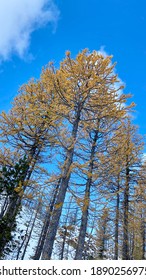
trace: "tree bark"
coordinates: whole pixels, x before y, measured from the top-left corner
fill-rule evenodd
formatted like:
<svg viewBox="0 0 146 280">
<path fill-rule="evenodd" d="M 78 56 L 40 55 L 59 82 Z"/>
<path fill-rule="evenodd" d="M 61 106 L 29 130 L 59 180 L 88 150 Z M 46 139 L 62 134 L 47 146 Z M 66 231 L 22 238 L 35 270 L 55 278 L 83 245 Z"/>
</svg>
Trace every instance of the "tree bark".
<svg viewBox="0 0 146 280">
<path fill-rule="evenodd" d="M 120 189 L 119 182 L 119 177 L 118 175 L 118 179 L 117 192 L 116 207 L 116 212 L 115 227 L 115 255 L 114 259 L 117 260 L 118 260 L 119 243 L 119 205 L 120 201 L 119 190 Z"/>
<path fill-rule="evenodd" d="M 59 223 L 60 218 L 62 211 L 63 204 L 64 202 L 67 189 L 71 174 L 71 166 L 73 159 L 74 152 L 74 148 L 76 140 L 80 118 L 81 111 L 80 109 L 77 113 L 73 126 L 72 135 L 72 142 L 71 147 L 67 152 L 66 159 L 64 167 L 64 171 L 62 175 L 60 186 L 60 187 L 57 198 L 55 207 L 54 208 L 52 215 L 52 219 L 51 219 L 48 233 L 48 237 L 45 242 L 43 251 L 42 256 L 42 260 L 46 260 L 51 258 L 53 247 L 57 230 Z"/>
<path fill-rule="evenodd" d="M 128 231 L 128 220 L 129 204 L 129 181 L 130 177 L 129 179 L 130 172 L 128 164 L 128 157 L 127 155 L 126 162 L 127 160 L 126 166 L 127 164 L 126 169 L 126 178 L 124 194 L 124 212 L 123 229 L 123 260 L 128 260 L 129 258 L 129 243 L 128 236 L 129 238 Z"/>
<path fill-rule="evenodd" d="M 50 206 L 48 212 L 47 214 L 46 212 L 46 217 L 44 223 L 41 233 L 38 243 L 35 254 L 33 258 L 35 260 L 39 260 L 43 249 L 44 244 L 47 234 L 47 233 L 49 226 L 50 222 L 51 214 L 53 210 L 57 195 L 60 184 L 60 178 L 59 180 L 55 190 L 52 201 L 51 200 Z"/>
<path fill-rule="evenodd" d="M 31 237 L 34 226 L 37 218 L 39 209 L 40 207 L 40 203 L 38 203 L 38 204 L 35 215 L 34 214 L 34 219 L 32 224 L 31 227 L 27 240 L 25 246 L 23 253 L 21 257 L 21 260 L 23 260 L 25 256 L 26 251 Z"/>
<path fill-rule="evenodd" d="M 84 199 L 84 203 L 82 213 L 81 223 L 79 235 L 77 247 L 76 249 L 75 260 L 81 260 L 83 256 L 84 247 L 86 234 L 87 229 L 88 215 L 89 206 L 90 200 L 90 192 L 92 181 L 92 177 L 94 162 L 94 158 L 95 154 L 96 144 L 98 137 L 98 131 L 95 131 L 95 133 L 91 149 L 90 161 L 89 166 L 89 170 L 88 170 L 90 175 L 87 180 L 86 186 Z"/>
</svg>

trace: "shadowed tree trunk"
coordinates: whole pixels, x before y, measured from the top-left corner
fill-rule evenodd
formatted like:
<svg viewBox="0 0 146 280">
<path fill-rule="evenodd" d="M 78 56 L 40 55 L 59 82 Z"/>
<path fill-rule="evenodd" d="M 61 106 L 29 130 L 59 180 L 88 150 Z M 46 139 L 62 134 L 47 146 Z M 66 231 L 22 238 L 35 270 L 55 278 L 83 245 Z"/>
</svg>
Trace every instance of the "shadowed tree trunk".
<svg viewBox="0 0 146 280">
<path fill-rule="evenodd" d="M 89 166 L 89 170 L 88 170 L 90 175 L 87 180 L 85 192 L 84 201 L 82 212 L 81 223 L 79 234 L 75 257 L 75 260 L 81 260 L 83 255 L 82 256 L 84 249 L 85 239 L 87 227 L 88 218 L 88 214 L 90 199 L 90 192 L 92 181 L 92 176 L 94 163 L 94 159 L 96 147 L 96 143 L 98 138 L 98 131 L 95 131 L 94 133 L 94 137 L 91 150 L 90 161 Z"/>
<path fill-rule="evenodd" d="M 39 260 L 42 252 L 45 240 L 47 237 L 47 233 L 49 226 L 50 222 L 51 214 L 53 210 L 57 195 L 59 189 L 60 183 L 61 180 L 59 179 L 58 183 L 55 190 L 52 201 L 51 201 L 49 209 L 47 213 L 46 214 L 46 215 L 43 227 L 41 233 L 37 246 L 35 254 L 33 258 L 35 260 Z"/>
<path fill-rule="evenodd" d="M 36 211 L 36 212 L 34 216 L 33 223 L 32 223 L 30 231 L 28 236 L 27 239 L 24 249 L 23 253 L 21 257 L 21 260 L 23 260 L 25 256 L 26 251 L 29 243 L 30 239 L 31 238 L 35 223 L 37 219 L 39 210 L 40 210 L 40 205 L 41 205 L 39 201 Z"/>
<path fill-rule="evenodd" d="M 118 181 L 117 190 L 116 205 L 116 212 L 115 227 L 115 255 L 114 259 L 117 260 L 118 260 L 119 243 L 119 211 L 120 197 L 119 192 L 120 188 L 119 183 L 119 174 L 118 177 Z"/>
<path fill-rule="evenodd" d="M 59 191 L 57 197 L 55 206 L 52 214 L 52 218 L 50 222 L 48 234 L 48 237 L 45 242 L 42 254 L 42 260 L 50 259 L 52 254 L 53 246 L 58 227 L 63 205 L 65 198 L 66 193 L 71 174 L 71 166 L 73 159 L 74 152 L 74 148 L 76 140 L 79 122 L 80 120 L 81 109 L 79 107 L 77 112 L 75 120 L 73 125 L 72 136 L 72 142 L 71 147 L 67 152 L 66 159 L 64 167 L 64 171 L 62 175 Z"/>
<path fill-rule="evenodd" d="M 126 158 L 126 178 L 124 194 L 124 200 L 123 204 L 124 212 L 123 229 L 123 260 L 128 260 L 129 258 L 129 242 L 128 237 L 129 239 L 128 230 L 128 220 L 129 204 L 129 180 L 130 172 L 128 164 L 128 155 Z"/>
</svg>

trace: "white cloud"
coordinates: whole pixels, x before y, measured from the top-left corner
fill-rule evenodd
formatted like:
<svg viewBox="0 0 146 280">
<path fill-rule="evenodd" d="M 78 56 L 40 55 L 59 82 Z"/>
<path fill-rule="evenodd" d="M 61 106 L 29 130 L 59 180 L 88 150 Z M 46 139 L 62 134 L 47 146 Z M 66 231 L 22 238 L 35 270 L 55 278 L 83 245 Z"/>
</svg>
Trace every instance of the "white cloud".
<svg viewBox="0 0 146 280">
<path fill-rule="evenodd" d="M 56 6 L 52 0 L 1 0 L 0 3 L 0 60 L 6 60 L 11 57 L 12 53 L 16 53 L 19 57 L 23 57 L 30 44 L 31 33 L 36 29 L 50 22 L 56 24 L 59 16 L 59 12 Z"/>
<path fill-rule="evenodd" d="M 126 84 L 125 83 L 119 76 L 118 74 L 118 83 L 115 83 L 114 88 L 118 90 L 118 94 L 121 95 L 125 92 L 122 91 L 124 90 L 122 89 L 126 87 Z M 105 46 L 101 46 L 99 50 L 98 49 L 98 53 L 104 56 L 105 57 L 109 56 L 109 55 L 105 50 Z M 116 68 L 114 68 L 113 73 L 113 74 L 117 74 Z M 120 89 L 118 88 L 122 87 L 124 87 L 122 88 Z M 110 65 L 112 66 L 112 62 Z"/>
<path fill-rule="evenodd" d="M 109 55 L 105 50 L 105 46 L 103 44 L 103 47 L 102 45 L 98 51 L 98 53 L 104 56 L 105 57 L 107 57 Z"/>
</svg>

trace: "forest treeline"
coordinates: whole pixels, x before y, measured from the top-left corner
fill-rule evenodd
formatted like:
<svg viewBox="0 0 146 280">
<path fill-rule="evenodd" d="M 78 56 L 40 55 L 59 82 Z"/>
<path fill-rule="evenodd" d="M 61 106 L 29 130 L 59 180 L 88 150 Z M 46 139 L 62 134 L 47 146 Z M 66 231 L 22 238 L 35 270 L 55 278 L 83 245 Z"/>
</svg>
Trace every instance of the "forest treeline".
<svg viewBox="0 0 146 280">
<path fill-rule="evenodd" d="M 57 69 L 50 63 L 44 67 L 38 80 L 32 79 L 27 83 L 21 86 L 9 112 L 2 112 L 0 118 L 0 259 L 40 259 L 44 260 L 55 259 L 73 259 L 77 260 L 100 259 L 145 259 L 146 203 L 145 181 L 146 177 L 144 155 L 144 141 L 137 128 L 131 121 L 135 104 L 130 102 L 131 95 L 124 93 L 124 88 L 116 73 L 115 66 L 112 62 L 112 56 L 104 56 L 100 52 L 84 50 L 73 59 L 69 50 Z"/>
</svg>

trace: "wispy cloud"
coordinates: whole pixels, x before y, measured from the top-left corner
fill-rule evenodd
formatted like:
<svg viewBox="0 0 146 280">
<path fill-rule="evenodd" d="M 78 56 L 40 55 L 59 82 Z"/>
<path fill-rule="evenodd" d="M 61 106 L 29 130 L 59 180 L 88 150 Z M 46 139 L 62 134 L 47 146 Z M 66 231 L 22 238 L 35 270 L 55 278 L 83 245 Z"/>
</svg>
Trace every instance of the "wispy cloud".
<svg viewBox="0 0 146 280">
<path fill-rule="evenodd" d="M 8 60 L 14 52 L 16 54 L 22 58 L 29 46 L 32 32 L 38 28 L 49 23 L 53 23 L 56 24 L 59 16 L 59 11 L 57 7 L 52 0 L 5 0 L 0 2 L 0 61 Z"/>
<path fill-rule="evenodd" d="M 116 90 L 117 88 L 119 95 L 122 95 L 123 93 L 123 89 L 118 90 L 120 88 L 120 87 L 124 87 L 125 89 L 126 85 L 125 83 L 119 76 L 118 74 L 118 82 L 117 84 L 116 82 L 114 86 Z M 105 49 L 105 46 L 101 46 L 99 50 L 98 49 L 98 53 L 104 56 L 105 57 L 109 56 L 109 55 Z M 117 74 L 116 68 L 114 68 L 113 73 L 116 74 Z"/>
<path fill-rule="evenodd" d="M 105 57 L 107 57 L 109 55 L 105 50 L 105 46 L 103 44 L 98 51 L 98 53 L 104 56 Z"/>
</svg>

